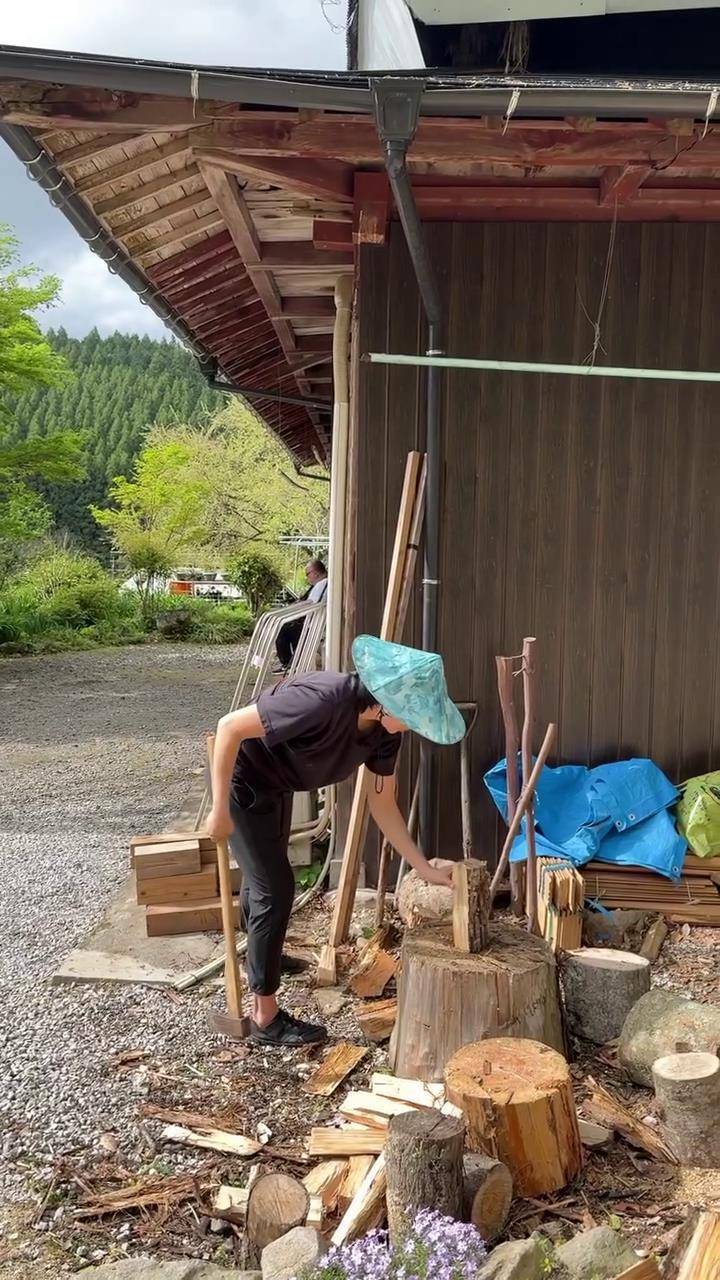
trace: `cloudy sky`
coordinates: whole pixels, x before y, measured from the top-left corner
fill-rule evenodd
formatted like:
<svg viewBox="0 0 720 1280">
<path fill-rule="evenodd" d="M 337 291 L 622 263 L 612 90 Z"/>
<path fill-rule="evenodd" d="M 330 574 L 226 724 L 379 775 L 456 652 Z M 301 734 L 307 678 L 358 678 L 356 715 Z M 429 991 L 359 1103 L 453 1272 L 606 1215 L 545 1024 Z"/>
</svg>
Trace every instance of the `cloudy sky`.
<svg viewBox="0 0 720 1280">
<path fill-rule="evenodd" d="M 345 60 L 344 31 L 337 30 L 346 10 L 344 0 L 329 0 L 324 15 L 320 0 L 114 0 L 113 5 L 101 5 L 95 0 L 69 0 L 63 5 L 54 0 L 0 0 L 0 44 L 187 62 L 248 67 L 342 68 Z M 62 303 L 47 314 L 47 322 L 80 337 L 95 325 L 103 334 L 118 330 L 160 335 L 165 332 L 160 321 L 86 249 L 59 212 L 51 207 L 47 197 L 26 178 L 24 168 L 0 140 L 0 222 L 11 224 L 20 241 L 23 258 L 62 278 Z"/>
</svg>

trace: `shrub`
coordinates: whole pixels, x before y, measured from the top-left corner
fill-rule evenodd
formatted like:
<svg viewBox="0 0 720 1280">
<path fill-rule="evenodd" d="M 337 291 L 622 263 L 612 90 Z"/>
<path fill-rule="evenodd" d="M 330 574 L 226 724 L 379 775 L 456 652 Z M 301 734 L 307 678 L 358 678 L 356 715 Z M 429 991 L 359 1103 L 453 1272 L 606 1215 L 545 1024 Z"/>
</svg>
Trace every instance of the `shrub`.
<svg viewBox="0 0 720 1280">
<path fill-rule="evenodd" d="M 45 607 L 45 614 L 52 625 L 68 626 L 74 629 L 86 628 L 99 623 L 117 624 L 120 620 L 133 618 L 135 611 L 135 603 L 121 595 L 110 578 L 78 583 L 71 587 L 65 587 L 56 592 Z"/>
<path fill-rule="evenodd" d="M 83 553 L 70 551 L 65 549 L 54 549 L 49 552 L 46 550 L 29 564 L 15 580 L 30 589 L 36 596 L 38 600 L 51 599 L 58 591 L 85 583 L 101 581 L 112 582 L 102 565 L 94 558 Z"/>
<path fill-rule="evenodd" d="M 245 595 L 253 614 L 257 615 L 261 608 L 271 602 L 282 589 L 283 582 L 275 560 L 265 552 L 250 550 L 242 553 L 230 561 L 226 568 L 226 573 L 229 578 Z"/>
</svg>

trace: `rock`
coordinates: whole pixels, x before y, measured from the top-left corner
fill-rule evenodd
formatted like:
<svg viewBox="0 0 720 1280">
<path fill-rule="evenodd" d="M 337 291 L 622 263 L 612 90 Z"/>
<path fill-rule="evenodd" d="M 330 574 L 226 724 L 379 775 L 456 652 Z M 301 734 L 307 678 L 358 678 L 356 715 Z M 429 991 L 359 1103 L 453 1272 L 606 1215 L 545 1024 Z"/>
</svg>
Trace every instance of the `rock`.
<svg viewBox="0 0 720 1280">
<path fill-rule="evenodd" d="M 583 914 L 583 944 L 590 947 L 600 947 L 604 946 L 638 952 L 642 944 L 647 916 L 643 911 L 618 909 L 600 912 L 586 909 Z"/>
<path fill-rule="evenodd" d="M 305 1269 L 309 1269 L 318 1263 L 325 1253 L 325 1244 L 319 1232 L 309 1227 L 297 1227 L 264 1248 L 261 1256 L 262 1280 L 291 1280 Z"/>
<path fill-rule="evenodd" d="M 569 1280 L 612 1280 L 637 1263 L 640 1258 L 618 1232 L 607 1226 L 600 1226 L 580 1233 L 567 1243 L 557 1248 L 556 1255 L 558 1262 L 565 1268 Z"/>
<path fill-rule="evenodd" d="M 479 1270 L 477 1280 L 541 1280 L 546 1271 L 544 1250 L 536 1239 L 531 1238 L 527 1240 L 513 1241 L 501 1244 L 491 1252 L 488 1259 Z"/>
<path fill-rule="evenodd" d="M 83 1270 L 83 1277 L 87 1280 L 261 1280 L 261 1273 L 256 1271 L 229 1270 L 208 1262 L 192 1260 L 165 1262 L 142 1258 L 128 1259 Z"/>
<path fill-rule="evenodd" d="M 618 1047 L 618 1059 L 634 1082 L 649 1088 L 653 1088 L 652 1067 L 657 1059 L 678 1053 L 695 1052 L 716 1053 L 720 1044 L 720 1006 L 703 1004 L 662 988 L 654 988 L 644 995 L 630 1011 L 623 1026 Z"/>
<path fill-rule="evenodd" d="M 453 890 L 442 886 L 426 884 L 414 871 L 410 871 L 403 879 L 397 898 L 397 910 L 404 925 L 411 930 L 421 924 L 440 924 L 452 920 Z M 452 868 L 455 864 L 448 860 L 432 858 L 429 864 L 435 867 Z"/>
<path fill-rule="evenodd" d="M 336 1015 L 343 1009 L 347 1002 L 347 998 L 344 992 L 340 989 L 336 987 L 330 987 L 328 988 L 318 988 L 315 992 L 315 999 L 319 1010 L 322 1016 L 326 1018 L 332 1017 Z"/>
</svg>

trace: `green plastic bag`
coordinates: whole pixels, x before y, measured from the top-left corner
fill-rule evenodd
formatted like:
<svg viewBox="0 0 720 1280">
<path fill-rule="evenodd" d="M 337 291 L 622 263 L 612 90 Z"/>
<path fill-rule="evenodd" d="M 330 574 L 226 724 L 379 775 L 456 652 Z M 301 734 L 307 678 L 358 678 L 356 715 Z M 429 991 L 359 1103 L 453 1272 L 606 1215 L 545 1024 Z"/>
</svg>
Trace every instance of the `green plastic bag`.
<svg viewBox="0 0 720 1280">
<path fill-rule="evenodd" d="M 677 806 L 677 827 L 688 843 L 693 853 L 700 858 L 720 856 L 720 770 L 693 778 L 681 785 L 682 794 Z"/>
</svg>

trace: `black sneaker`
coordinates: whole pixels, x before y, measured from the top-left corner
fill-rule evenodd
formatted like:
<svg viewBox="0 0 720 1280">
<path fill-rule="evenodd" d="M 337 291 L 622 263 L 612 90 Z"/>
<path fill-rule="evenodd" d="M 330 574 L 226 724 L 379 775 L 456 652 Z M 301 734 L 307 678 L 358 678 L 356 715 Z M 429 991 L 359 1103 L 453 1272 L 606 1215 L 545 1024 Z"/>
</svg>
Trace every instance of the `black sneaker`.
<svg viewBox="0 0 720 1280">
<path fill-rule="evenodd" d="M 299 1020 L 281 1009 L 273 1021 L 263 1029 L 251 1020 L 250 1039 L 259 1044 L 282 1047 L 303 1047 L 311 1044 L 323 1042 L 327 1037 L 326 1027 Z"/>
</svg>

